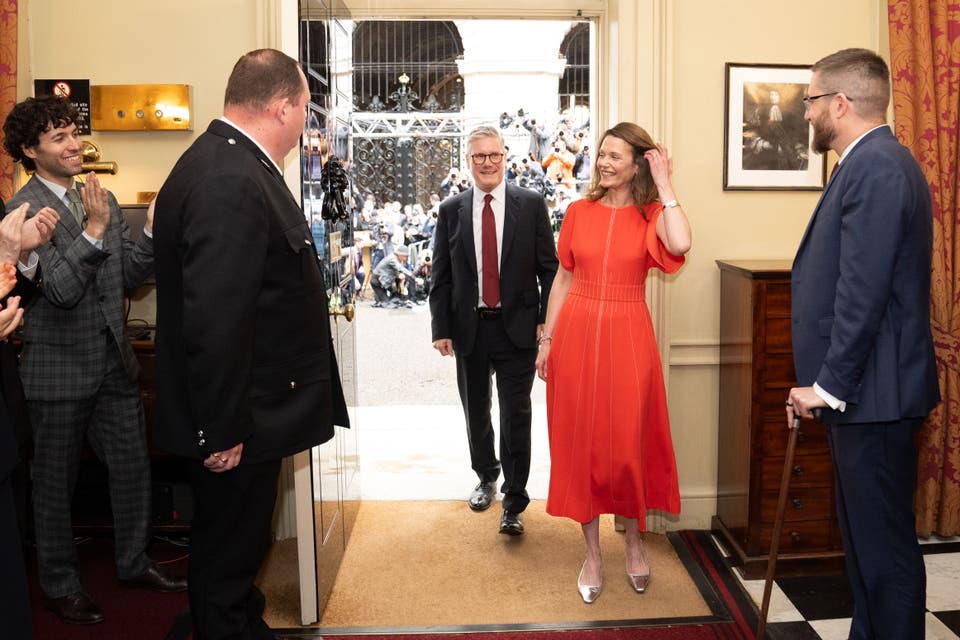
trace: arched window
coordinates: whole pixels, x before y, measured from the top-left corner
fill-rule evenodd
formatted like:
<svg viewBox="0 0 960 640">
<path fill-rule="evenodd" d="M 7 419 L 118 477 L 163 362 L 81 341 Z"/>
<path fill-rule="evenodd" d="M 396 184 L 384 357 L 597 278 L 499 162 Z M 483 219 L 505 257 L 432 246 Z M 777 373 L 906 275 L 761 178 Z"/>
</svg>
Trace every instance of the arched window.
<svg viewBox="0 0 960 640">
<path fill-rule="evenodd" d="M 455 24 L 450 21 L 392 21 L 370 20 L 358 22 L 353 37 L 353 85 L 354 107 L 356 111 L 460 111 L 463 103 L 463 84 L 455 61 L 463 54 L 463 44 Z"/>
<path fill-rule="evenodd" d="M 563 75 L 560 81 L 558 111 L 562 112 L 578 105 L 589 107 L 590 91 L 590 22 L 581 22 L 573 26 L 564 38 L 559 49 L 559 55 L 567 60 Z"/>
</svg>

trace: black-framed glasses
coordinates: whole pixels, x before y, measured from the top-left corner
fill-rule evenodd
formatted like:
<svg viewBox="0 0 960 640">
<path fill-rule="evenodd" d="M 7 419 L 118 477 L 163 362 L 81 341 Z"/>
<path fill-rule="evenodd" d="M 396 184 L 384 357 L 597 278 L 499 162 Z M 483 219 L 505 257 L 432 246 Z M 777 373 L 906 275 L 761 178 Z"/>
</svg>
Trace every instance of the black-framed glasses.
<svg viewBox="0 0 960 640">
<path fill-rule="evenodd" d="M 500 152 L 493 153 L 475 153 L 470 155 L 470 157 L 475 164 L 483 164 L 488 160 L 494 164 L 499 164 L 504 159 L 504 153 Z"/>
<path fill-rule="evenodd" d="M 841 92 L 830 92 L 812 96 L 806 96 L 802 98 L 805 109 L 809 109 L 813 102 L 821 98 L 834 96 L 839 94 Z"/>
</svg>

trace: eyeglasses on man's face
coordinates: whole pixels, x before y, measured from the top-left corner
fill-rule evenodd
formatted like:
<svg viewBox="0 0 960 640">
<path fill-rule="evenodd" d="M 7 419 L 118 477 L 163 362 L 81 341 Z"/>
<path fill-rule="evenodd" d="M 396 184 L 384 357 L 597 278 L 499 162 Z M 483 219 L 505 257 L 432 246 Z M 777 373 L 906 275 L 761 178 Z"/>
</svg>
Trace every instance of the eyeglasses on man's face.
<svg viewBox="0 0 960 640">
<path fill-rule="evenodd" d="M 489 160 L 492 164 L 499 164 L 504 159 L 504 153 L 500 152 L 493 153 L 476 153 L 469 155 L 472 161 L 477 164 L 483 164 Z"/>
<path fill-rule="evenodd" d="M 827 97 L 831 97 L 839 94 L 841 92 L 829 92 L 825 93 L 811 96 L 806 96 L 802 98 L 802 100 L 805 109 L 809 109 L 813 102 L 821 98 Z"/>
</svg>

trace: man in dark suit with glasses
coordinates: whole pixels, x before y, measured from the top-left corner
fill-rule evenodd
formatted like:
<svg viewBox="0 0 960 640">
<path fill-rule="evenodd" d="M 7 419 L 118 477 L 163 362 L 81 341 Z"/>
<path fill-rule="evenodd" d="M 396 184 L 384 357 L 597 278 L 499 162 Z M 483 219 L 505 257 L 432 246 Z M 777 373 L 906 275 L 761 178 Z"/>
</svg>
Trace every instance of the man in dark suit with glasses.
<svg viewBox="0 0 960 640">
<path fill-rule="evenodd" d="M 475 186 L 441 203 L 436 229 L 430 299 L 433 345 L 442 355 L 455 355 L 459 390 L 466 420 L 471 463 L 480 480 L 468 501 L 471 509 L 482 512 L 491 505 L 502 468 L 504 479 L 500 533 L 519 536 L 524 530 L 521 514 L 529 502 L 526 486 L 530 465 L 531 398 L 538 341 L 542 328 L 550 289 L 558 264 L 554 239 L 545 202 L 539 194 L 504 182 L 504 142 L 497 128 L 480 126 L 469 134 L 467 161 Z M 491 378 L 496 372 L 500 414 L 500 460 L 496 455 L 491 414 Z"/>
</svg>

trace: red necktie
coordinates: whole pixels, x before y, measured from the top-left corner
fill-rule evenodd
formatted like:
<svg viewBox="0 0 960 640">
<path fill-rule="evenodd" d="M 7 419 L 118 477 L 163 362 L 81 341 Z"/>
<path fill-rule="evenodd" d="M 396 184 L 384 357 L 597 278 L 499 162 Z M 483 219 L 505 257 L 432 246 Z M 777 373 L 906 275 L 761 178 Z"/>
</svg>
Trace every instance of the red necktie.
<svg viewBox="0 0 960 640">
<path fill-rule="evenodd" d="M 482 213 L 482 299 L 485 305 L 490 308 L 496 307 L 500 300 L 498 258 L 496 223 L 493 211 L 490 203 L 493 196 L 487 193 L 484 197 L 484 205 Z"/>
</svg>

